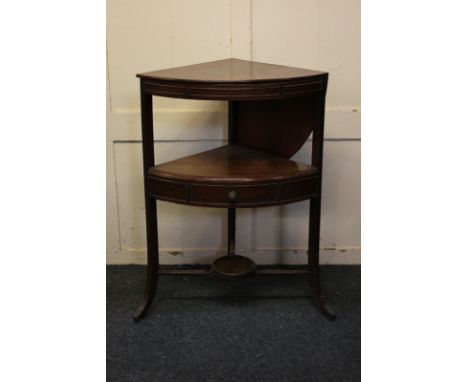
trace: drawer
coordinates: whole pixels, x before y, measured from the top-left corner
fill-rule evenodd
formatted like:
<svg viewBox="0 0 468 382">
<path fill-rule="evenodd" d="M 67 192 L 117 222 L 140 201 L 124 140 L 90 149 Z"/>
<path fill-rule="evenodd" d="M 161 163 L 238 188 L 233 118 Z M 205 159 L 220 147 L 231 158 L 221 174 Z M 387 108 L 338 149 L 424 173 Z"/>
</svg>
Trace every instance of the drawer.
<svg viewBox="0 0 468 382">
<path fill-rule="evenodd" d="M 261 85 L 251 86 L 253 85 L 231 84 L 225 85 L 213 85 L 209 87 L 202 85 L 195 85 L 188 88 L 188 95 L 195 98 L 212 99 L 238 99 L 240 100 L 254 98 L 274 98 L 280 96 L 281 92 L 280 86 L 276 85 L 275 86 Z"/>
<path fill-rule="evenodd" d="M 147 177 L 147 184 L 148 194 L 153 197 L 159 199 L 175 201 L 182 202 L 186 202 L 186 186 L 184 183 L 166 180 L 156 179 Z"/>
<path fill-rule="evenodd" d="M 303 200 L 315 196 L 318 191 L 318 176 L 308 178 L 277 183 L 267 183 L 247 185 L 224 185 L 192 183 L 187 183 L 165 179 L 148 177 L 147 180 L 147 191 L 150 196 L 157 199 L 195 205 L 218 207 L 257 207 L 281 204 Z"/>
<path fill-rule="evenodd" d="M 317 82 L 311 82 L 291 84 L 283 86 L 283 94 L 290 96 L 299 96 L 316 92 L 322 91 L 323 87 L 323 83 L 319 81 Z"/>
<path fill-rule="evenodd" d="M 268 205 L 276 203 L 276 185 L 272 184 L 248 185 L 237 186 L 221 185 L 206 185 L 192 184 L 190 194 L 190 202 L 196 204 L 216 206 L 234 206 L 238 207 L 254 205 Z"/>
<path fill-rule="evenodd" d="M 153 82 L 146 80 L 142 83 L 143 92 L 158 96 L 177 97 L 182 97 L 186 96 L 187 90 L 185 85 L 178 83 L 161 83 Z"/>
<path fill-rule="evenodd" d="M 283 203 L 298 200 L 302 200 L 312 196 L 316 195 L 318 191 L 318 177 L 314 177 L 310 178 L 285 182 L 280 184 L 280 202 Z"/>
</svg>

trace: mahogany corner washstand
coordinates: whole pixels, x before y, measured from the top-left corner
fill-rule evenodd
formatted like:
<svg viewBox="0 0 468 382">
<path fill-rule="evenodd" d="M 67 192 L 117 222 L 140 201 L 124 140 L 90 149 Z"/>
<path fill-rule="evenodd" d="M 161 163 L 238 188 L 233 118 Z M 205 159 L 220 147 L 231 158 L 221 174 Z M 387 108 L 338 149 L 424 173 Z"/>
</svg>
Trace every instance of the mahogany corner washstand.
<svg viewBox="0 0 468 382">
<path fill-rule="evenodd" d="M 133 317 L 136 322 L 147 313 L 155 295 L 159 274 L 206 274 L 212 271 L 223 277 L 240 277 L 256 273 L 307 273 L 310 277 L 313 300 L 321 313 L 329 319 L 334 319 L 335 315 L 326 304 L 321 290 L 319 276 L 319 247 L 325 98 L 327 86 L 328 74 L 323 72 L 235 59 L 217 61 L 139 74 L 140 82 L 147 249 L 147 278 L 144 300 Z M 236 208 L 272 206 L 295 202 L 309 199 L 308 264 L 306 269 L 256 268 L 252 260 L 246 257 L 235 255 L 235 228 Z M 210 269 L 203 268 L 197 269 L 164 271 L 159 268 L 159 258 L 156 199 L 196 206 L 227 208 L 228 214 L 228 244 L 227 255 L 217 259 Z M 161 164 L 155 166 L 153 128 L 153 96 L 171 97 L 204 100 L 228 100 L 228 144 L 218 148 Z M 289 159 L 301 148 L 312 132 L 312 152 L 311 165 L 299 163 Z"/>
</svg>

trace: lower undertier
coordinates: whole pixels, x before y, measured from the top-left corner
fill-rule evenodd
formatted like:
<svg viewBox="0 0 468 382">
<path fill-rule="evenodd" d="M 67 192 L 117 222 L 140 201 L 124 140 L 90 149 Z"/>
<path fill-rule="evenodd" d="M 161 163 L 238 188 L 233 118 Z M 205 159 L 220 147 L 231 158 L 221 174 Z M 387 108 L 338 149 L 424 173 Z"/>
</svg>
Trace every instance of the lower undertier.
<svg viewBox="0 0 468 382">
<path fill-rule="evenodd" d="M 317 169 L 308 165 L 238 145 L 226 145 L 221 147 L 161 164 L 150 168 L 146 176 L 146 191 L 149 197 L 174 202 L 192 205 L 229 208 L 269 206 L 294 202 L 314 197 L 318 193 L 319 182 Z"/>
</svg>

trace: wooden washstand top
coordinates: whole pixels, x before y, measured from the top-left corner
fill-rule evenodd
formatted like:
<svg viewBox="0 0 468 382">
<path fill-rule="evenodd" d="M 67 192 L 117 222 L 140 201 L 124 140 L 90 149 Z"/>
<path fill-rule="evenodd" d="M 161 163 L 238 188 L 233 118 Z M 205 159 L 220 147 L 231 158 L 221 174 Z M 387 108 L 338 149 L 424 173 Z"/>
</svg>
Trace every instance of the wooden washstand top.
<svg viewBox="0 0 468 382">
<path fill-rule="evenodd" d="M 143 92 L 155 95 L 170 97 L 194 99 L 245 100 L 254 99 L 277 99 L 304 95 L 321 91 L 328 77 L 327 73 L 318 71 L 230 58 L 221 60 L 143 73 L 136 75 L 143 80 Z"/>
</svg>

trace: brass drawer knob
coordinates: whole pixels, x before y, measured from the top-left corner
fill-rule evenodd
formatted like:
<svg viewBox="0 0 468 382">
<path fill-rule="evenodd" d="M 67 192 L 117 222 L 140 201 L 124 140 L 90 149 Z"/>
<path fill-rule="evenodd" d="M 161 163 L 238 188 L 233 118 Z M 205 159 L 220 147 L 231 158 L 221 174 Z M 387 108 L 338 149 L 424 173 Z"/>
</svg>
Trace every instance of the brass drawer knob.
<svg viewBox="0 0 468 382">
<path fill-rule="evenodd" d="M 233 201 L 237 199 L 237 192 L 233 190 L 229 192 L 228 195 L 229 200 Z"/>
</svg>

